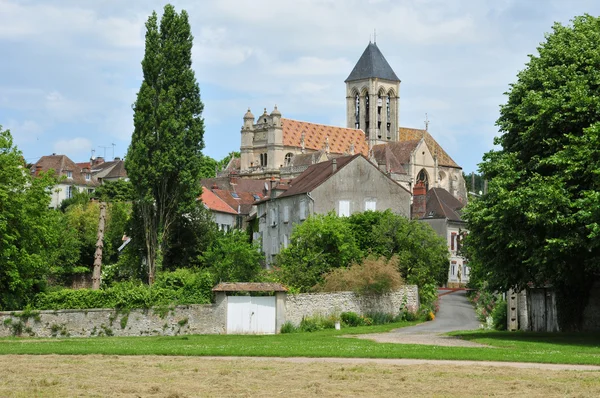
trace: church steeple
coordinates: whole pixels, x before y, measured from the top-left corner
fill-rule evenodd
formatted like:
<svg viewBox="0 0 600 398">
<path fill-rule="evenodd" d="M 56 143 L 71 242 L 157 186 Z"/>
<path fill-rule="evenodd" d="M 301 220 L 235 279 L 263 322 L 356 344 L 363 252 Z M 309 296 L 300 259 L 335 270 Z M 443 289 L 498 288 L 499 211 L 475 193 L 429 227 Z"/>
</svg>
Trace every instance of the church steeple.
<svg viewBox="0 0 600 398">
<path fill-rule="evenodd" d="M 347 89 L 347 127 L 361 129 L 365 132 L 370 146 L 380 143 L 398 140 L 398 111 L 400 80 L 391 67 L 375 43 L 370 42 L 348 77 L 345 81 Z"/>
</svg>

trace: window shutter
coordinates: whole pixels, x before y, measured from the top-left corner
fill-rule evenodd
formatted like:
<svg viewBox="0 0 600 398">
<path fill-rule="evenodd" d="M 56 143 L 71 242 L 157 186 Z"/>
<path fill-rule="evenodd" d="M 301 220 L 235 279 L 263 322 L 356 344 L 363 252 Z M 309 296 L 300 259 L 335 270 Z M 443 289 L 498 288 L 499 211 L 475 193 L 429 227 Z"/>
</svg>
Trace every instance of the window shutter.
<svg viewBox="0 0 600 398">
<path fill-rule="evenodd" d="M 369 200 L 365 202 L 365 211 L 370 211 L 368 210 L 375 211 L 376 211 L 376 201 L 374 200 Z"/>
<path fill-rule="evenodd" d="M 340 200 L 338 205 L 339 207 L 338 212 L 338 216 L 342 217 L 346 217 L 350 216 L 350 202 L 346 200 Z"/>
<path fill-rule="evenodd" d="M 306 203 L 305 201 L 301 201 L 300 204 L 300 220 L 305 220 L 306 218 Z"/>
<path fill-rule="evenodd" d="M 288 223 L 289 221 L 289 206 L 284 206 L 284 212 L 283 221 L 284 223 Z"/>
</svg>

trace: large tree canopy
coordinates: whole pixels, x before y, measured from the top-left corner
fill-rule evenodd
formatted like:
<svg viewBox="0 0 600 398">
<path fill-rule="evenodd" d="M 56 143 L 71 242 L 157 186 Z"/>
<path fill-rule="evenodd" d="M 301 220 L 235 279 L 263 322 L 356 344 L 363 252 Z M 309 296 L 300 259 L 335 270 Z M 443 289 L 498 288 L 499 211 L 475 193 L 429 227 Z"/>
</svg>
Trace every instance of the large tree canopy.
<svg viewBox="0 0 600 398">
<path fill-rule="evenodd" d="M 134 130 L 125 165 L 135 192 L 135 219 L 143 220 L 143 225 L 135 226 L 143 231 L 150 284 L 153 280 L 156 266 L 161 264 L 161 256 L 176 219 L 191 209 L 200 193 L 199 181 L 202 159 L 204 124 L 201 115 L 203 108 L 198 85 L 192 67 L 191 53 L 193 40 L 186 10 L 178 14 L 172 5 L 166 5 L 159 25 L 155 11 L 146 22 L 145 54 L 142 63 L 143 81 L 134 106 Z"/>
<path fill-rule="evenodd" d="M 557 289 L 559 322 L 563 330 L 579 328 L 593 275 L 600 270 L 600 178 L 600 51 L 600 19 L 587 15 L 573 19 L 571 26 L 556 24 L 538 49 L 539 55 L 530 55 L 530 61 L 509 90 L 507 103 L 502 106 L 497 124 L 502 134 L 495 142 L 503 149 L 486 153 L 480 168 L 489 183 L 487 195 L 469 204 L 466 211 L 470 232 L 467 242 L 475 277 L 486 281 L 495 289 L 522 288 L 529 284 L 542 285 L 551 284 Z"/>
<path fill-rule="evenodd" d="M 49 270 L 49 264 L 57 258 L 58 237 L 57 228 L 54 228 L 56 220 L 56 213 L 48 208 L 50 201 L 49 192 L 55 181 L 50 174 L 42 175 L 38 178 L 32 178 L 26 166 L 21 153 L 14 145 L 9 130 L 3 131 L 0 125 L 0 310 L 19 309 L 28 303 L 35 294 L 44 287 Z"/>
</svg>

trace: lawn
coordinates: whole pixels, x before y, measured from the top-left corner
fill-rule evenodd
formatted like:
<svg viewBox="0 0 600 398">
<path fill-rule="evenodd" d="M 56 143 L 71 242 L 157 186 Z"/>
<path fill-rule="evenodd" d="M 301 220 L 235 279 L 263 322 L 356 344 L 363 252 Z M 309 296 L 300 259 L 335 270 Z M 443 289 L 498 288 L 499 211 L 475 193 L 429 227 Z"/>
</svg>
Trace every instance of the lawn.
<svg viewBox="0 0 600 398">
<path fill-rule="evenodd" d="M 398 323 L 368 327 L 347 328 L 340 331 L 328 330 L 311 333 L 280 334 L 267 336 L 249 335 L 194 335 L 184 336 L 67 338 L 51 339 L 29 338 L 0 338 L 0 354 L 59 354 L 148 355 L 207 356 L 347 357 L 437 359 L 458 360 L 479 360 L 600 365 L 600 334 L 551 334 L 478 331 L 454 332 L 454 336 L 490 346 L 481 348 L 467 347 L 447 347 L 405 344 L 377 343 L 370 340 L 339 337 L 348 334 L 379 333 L 411 324 Z"/>
</svg>

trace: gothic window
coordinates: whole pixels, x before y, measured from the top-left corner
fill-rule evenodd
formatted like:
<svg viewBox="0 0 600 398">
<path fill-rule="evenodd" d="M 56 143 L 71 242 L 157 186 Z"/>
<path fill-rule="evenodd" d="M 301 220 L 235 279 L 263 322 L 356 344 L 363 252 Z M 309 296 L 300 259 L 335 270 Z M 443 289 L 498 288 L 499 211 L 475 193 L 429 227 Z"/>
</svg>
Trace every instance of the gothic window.
<svg viewBox="0 0 600 398">
<path fill-rule="evenodd" d="M 360 97 L 358 93 L 356 93 L 355 96 L 355 128 L 358 129 L 360 128 Z"/>
<path fill-rule="evenodd" d="M 416 182 L 423 182 L 423 183 L 425 186 L 426 191 L 430 190 L 428 188 L 429 181 L 428 183 L 428 175 L 425 169 L 421 169 L 417 177 Z"/>
<path fill-rule="evenodd" d="M 365 93 L 365 129 L 368 130 L 369 128 L 369 104 L 370 106 L 369 99 L 369 94 L 367 93 Z"/>
<path fill-rule="evenodd" d="M 267 153 L 263 153 L 261 154 L 260 155 L 260 164 L 262 167 L 266 167 L 267 165 Z"/>
<path fill-rule="evenodd" d="M 285 166 L 289 166 L 291 164 L 291 160 L 293 156 L 293 153 L 287 153 L 285 156 L 285 160 L 284 162 Z"/>
<path fill-rule="evenodd" d="M 390 137 L 391 130 L 391 126 L 390 119 L 391 121 L 390 114 L 391 109 L 390 102 L 390 97 L 389 94 L 386 98 L 386 111 L 387 119 L 386 117 L 387 125 L 387 135 L 389 139 Z"/>
<path fill-rule="evenodd" d="M 377 109 L 376 107 L 377 113 L 377 125 L 376 123 L 377 129 L 377 135 L 380 140 L 381 136 L 381 118 L 382 104 L 382 100 L 381 93 L 378 94 L 377 105 Z"/>
</svg>

